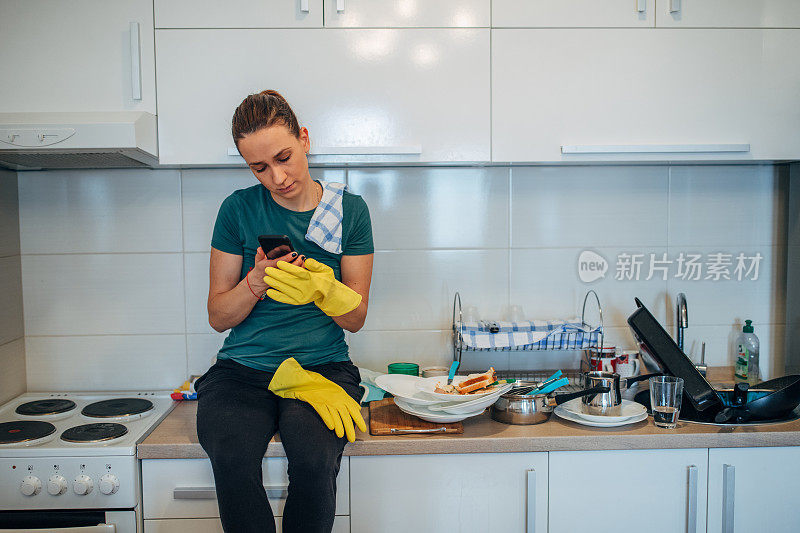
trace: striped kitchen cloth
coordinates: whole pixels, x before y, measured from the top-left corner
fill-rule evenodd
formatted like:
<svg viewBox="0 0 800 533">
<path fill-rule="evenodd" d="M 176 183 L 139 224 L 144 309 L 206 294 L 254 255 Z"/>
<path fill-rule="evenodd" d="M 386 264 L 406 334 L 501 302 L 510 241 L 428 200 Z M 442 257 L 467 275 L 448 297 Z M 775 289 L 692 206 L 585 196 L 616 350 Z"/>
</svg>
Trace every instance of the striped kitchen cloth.
<svg viewBox="0 0 800 533">
<path fill-rule="evenodd" d="M 307 232 L 305 236 L 306 240 L 311 241 L 330 253 L 341 254 L 342 250 L 343 193 L 347 188 L 345 184 L 321 181 L 323 190 L 321 199 L 311 218 Z"/>
<path fill-rule="evenodd" d="M 548 321 L 542 320 L 511 322 L 495 322 L 500 327 L 498 332 L 492 333 L 487 322 L 463 322 L 460 327 L 460 334 L 464 343 L 470 349 L 584 349 L 598 342 L 601 328 L 583 325 L 578 317 L 566 320 L 556 320 Z"/>
</svg>

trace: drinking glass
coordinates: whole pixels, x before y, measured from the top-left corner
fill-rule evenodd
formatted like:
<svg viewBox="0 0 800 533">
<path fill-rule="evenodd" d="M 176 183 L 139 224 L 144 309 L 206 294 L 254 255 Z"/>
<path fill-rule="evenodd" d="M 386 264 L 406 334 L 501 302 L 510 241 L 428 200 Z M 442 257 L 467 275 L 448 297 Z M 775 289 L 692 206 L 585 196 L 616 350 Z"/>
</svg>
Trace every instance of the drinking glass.
<svg viewBox="0 0 800 533">
<path fill-rule="evenodd" d="M 670 376 L 658 376 L 649 379 L 651 408 L 655 425 L 662 428 L 673 429 L 676 427 L 681 405 L 683 387 L 684 383 L 683 379 Z"/>
</svg>

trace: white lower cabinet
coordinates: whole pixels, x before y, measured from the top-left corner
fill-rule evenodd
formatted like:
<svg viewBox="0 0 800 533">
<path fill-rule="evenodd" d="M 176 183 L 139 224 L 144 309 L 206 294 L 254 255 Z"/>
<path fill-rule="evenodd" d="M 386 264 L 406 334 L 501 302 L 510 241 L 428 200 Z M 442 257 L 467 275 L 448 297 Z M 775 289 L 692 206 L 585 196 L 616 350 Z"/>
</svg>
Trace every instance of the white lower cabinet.
<svg viewBox="0 0 800 533">
<path fill-rule="evenodd" d="M 208 459 L 155 459 L 142 461 L 142 484 L 143 496 L 142 511 L 146 523 L 150 523 L 150 531 L 179 531 L 172 526 L 190 519 L 211 519 L 196 521 L 199 531 L 219 531 L 219 515 L 212 469 Z M 278 517 L 282 516 L 288 488 L 287 460 L 283 457 L 273 457 L 262 460 L 263 481 L 274 515 Z M 343 456 L 337 481 L 336 516 L 349 516 L 350 503 L 349 478 L 350 458 Z"/>
<path fill-rule="evenodd" d="M 144 533 L 222 533 L 223 531 L 221 523 L 219 519 L 165 519 L 161 520 L 144 520 Z M 335 516 L 332 533 L 350 533 L 350 521 L 348 516 Z M 279 516 L 276 520 L 277 532 L 280 533 L 282 530 L 281 518 Z"/>
<path fill-rule="evenodd" d="M 502 531 L 547 532 L 548 473 L 547 452 L 537 453 L 522 453 L 374 456 L 351 457 L 351 533 L 393 532 L 440 533 L 445 531 L 472 532 Z"/>
<path fill-rule="evenodd" d="M 649 533 L 704 532 L 706 525 L 706 491 L 708 449 L 675 449 L 671 450 L 644 450 L 549 452 L 549 533 L 588 531 L 616 533 L 639 525 Z"/>
<path fill-rule="evenodd" d="M 796 447 L 726 448 L 709 450 L 708 494 L 708 533 L 754 532 L 759 531 L 772 533 L 795 532 L 800 529 L 800 507 L 795 502 L 800 489 L 800 448 Z"/>
</svg>

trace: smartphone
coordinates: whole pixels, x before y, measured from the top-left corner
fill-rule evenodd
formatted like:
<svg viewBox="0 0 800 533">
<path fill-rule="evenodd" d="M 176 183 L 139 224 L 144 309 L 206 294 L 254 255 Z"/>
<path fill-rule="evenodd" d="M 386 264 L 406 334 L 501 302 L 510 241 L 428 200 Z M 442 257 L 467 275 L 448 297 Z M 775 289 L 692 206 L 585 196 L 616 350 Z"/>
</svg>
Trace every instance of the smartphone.
<svg viewBox="0 0 800 533">
<path fill-rule="evenodd" d="M 287 235 L 259 235 L 258 240 L 263 251 L 268 259 L 275 259 L 294 251 L 291 241 Z"/>
</svg>

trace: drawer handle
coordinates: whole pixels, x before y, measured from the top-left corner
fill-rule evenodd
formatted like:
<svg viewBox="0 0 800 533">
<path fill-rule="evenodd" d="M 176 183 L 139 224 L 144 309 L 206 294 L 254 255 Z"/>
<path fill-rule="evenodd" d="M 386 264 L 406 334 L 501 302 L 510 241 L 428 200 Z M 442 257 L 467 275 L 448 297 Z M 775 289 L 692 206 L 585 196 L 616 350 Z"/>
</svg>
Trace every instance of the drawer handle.
<svg viewBox="0 0 800 533">
<path fill-rule="evenodd" d="M 698 492 L 698 469 L 696 465 L 690 465 L 688 468 L 688 492 L 687 497 L 688 501 L 687 516 L 687 533 L 696 533 L 697 529 L 697 514 Z"/>
<path fill-rule="evenodd" d="M 734 516 L 735 494 L 735 465 L 723 464 L 723 471 L 722 518 L 722 533 L 733 533 L 734 529 Z"/>
<path fill-rule="evenodd" d="M 204 500 L 216 500 L 216 489 L 213 487 L 176 487 L 173 491 L 173 498 L 177 500 L 193 499 Z M 269 498 L 278 499 L 285 499 L 288 495 L 288 485 L 265 485 L 264 488 Z"/>
<path fill-rule="evenodd" d="M 561 150 L 562 154 L 609 154 L 618 153 L 622 154 L 635 153 L 712 153 L 735 152 L 750 152 L 750 144 L 675 144 L 673 145 L 562 145 Z"/>
<path fill-rule="evenodd" d="M 637 0 L 637 12 L 641 13 L 645 13 L 646 11 L 646 0 Z"/>
<path fill-rule="evenodd" d="M 670 0 L 669 9 L 670 13 L 679 13 L 681 10 L 681 0 Z"/>
<path fill-rule="evenodd" d="M 536 474 L 535 469 L 529 469 L 526 474 L 527 495 L 526 496 L 526 533 L 535 533 L 536 525 Z"/>
<path fill-rule="evenodd" d="M 345 0 L 336 0 L 336 11 L 339 12 L 344 12 L 345 10 Z"/>
<path fill-rule="evenodd" d="M 309 13 L 309 0 L 300 0 L 300 11 L 304 13 Z"/>
</svg>

